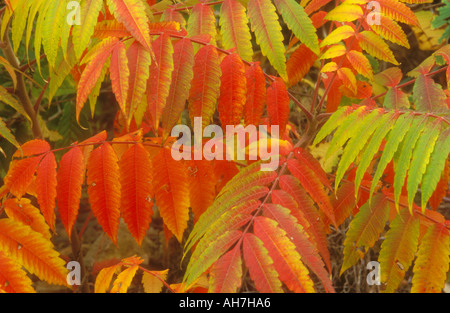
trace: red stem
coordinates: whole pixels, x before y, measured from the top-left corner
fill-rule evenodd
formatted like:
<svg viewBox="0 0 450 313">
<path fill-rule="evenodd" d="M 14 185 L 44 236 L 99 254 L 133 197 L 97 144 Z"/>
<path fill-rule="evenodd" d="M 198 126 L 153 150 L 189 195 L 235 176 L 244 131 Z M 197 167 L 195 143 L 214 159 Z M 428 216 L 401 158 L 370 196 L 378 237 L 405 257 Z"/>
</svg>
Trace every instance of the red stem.
<svg viewBox="0 0 450 313">
<path fill-rule="evenodd" d="M 174 11 L 180 11 L 192 9 L 195 6 L 185 6 L 187 7 L 183 7 L 173 8 Z M 202 3 L 204 5 L 210 5 L 210 6 L 219 4 L 223 3 L 223 0 L 219 1 L 212 2 Z M 164 13 L 164 11 L 156 11 L 158 12 L 153 12 L 153 15 L 160 15 Z M 183 3 L 178 3 L 181 4 Z"/>
<path fill-rule="evenodd" d="M 89 214 L 84 223 L 83 226 L 78 235 L 80 242 L 82 237 L 82 236 L 84 233 L 93 214 L 93 212 L 94 211 L 90 210 Z"/>
<path fill-rule="evenodd" d="M 91 146 L 99 144 L 109 143 L 110 144 L 136 144 L 140 143 L 145 146 L 149 146 L 158 148 L 162 148 L 164 147 L 159 144 L 155 144 L 147 142 L 133 141 L 110 141 L 104 140 L 106 141 L 101 141 L 85 143 L 75 143 L 69 146 L 54 149 L 41 153 L 30 155 L 27 157 L 32 157 L 42 155 L 51 152 L 56 152 L 68 149 L 70 149 L 76 146 L 78 147 Z"/>
<path fill-rule="evenodd" d="M 34 107 L 34 111 L 37 113 L 39 109 L 39 107 L 41 103 L 45 92 L 48 86 L 50 79 L 49 77 L 49 79 L 45 85 L 38 98 L 35 103 Z"/>
<path fill-rule="evenodd" d="M 438 69 L 434 71 L 424 74 L 424 76 L 432 76 L 436 74 L 440 73 L 446 70 L 447 69 L 447 65 L 443 67 Z M 414 79 L 413 79 L 409 81 L 398 85 L 393 87 L 394 88 L 402 88 L 412 84 L 415 83 L 416 79 L 415 77 Z M 371 99 L 374 100 L 383 96 L 386 95 L 387 91 L 372 97 Z"/>
<path fill-rule="evenodd" d="M 28 64 L 24 64 L 22 67 L 21 66 L 19 70 L 22 72 L 24 72 L 38 61 L 35 59 L 33 60 L 32 61 L 27 63 Z M 43 54 L 40 57 L 41 60 L 47 55 Z"/>
</svg>

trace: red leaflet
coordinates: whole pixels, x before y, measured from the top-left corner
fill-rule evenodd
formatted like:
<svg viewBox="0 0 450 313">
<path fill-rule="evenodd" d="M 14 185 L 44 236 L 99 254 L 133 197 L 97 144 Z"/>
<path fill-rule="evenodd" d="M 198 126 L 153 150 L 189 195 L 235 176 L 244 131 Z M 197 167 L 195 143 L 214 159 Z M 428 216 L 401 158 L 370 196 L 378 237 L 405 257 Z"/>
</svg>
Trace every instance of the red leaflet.
<svg viewBox="0 0 450 313">
<path fill-rule="evenodd" d="M 278 205 L 269 204 L 265 204 L 263 208 L 263 215 L 275 220 L 282 229 L 286 232 L 286 236 L 294 243 L 298 252 L 300 253 L 302 261 L 307 265 L 309 269 L 313 271 L 321 281 L 323 285 L 328 292 L 334 292 L 334 289 L 328 273 L 325 269 L 324 264 L 318 253 L 318 251 L 315 245 L 315 237 L 307 234 L 297 222 L 291 211 Z"/>
<path fill-rule="evenodd" d="M 355 188 L 353 183 L 344 182 L 338 190 L 337 189 L 336 196 L 331 194 L 330 199 L 331 203 L 334 209 L 334 212 L 336 219 L 337 226 L 340 226 L 350 215 L 356 206 L 355 201 Z"/>
<path fill-rule="evenodd" d="M 10 168 L 7 175 L 5 176 L 4 183 L 6 187 L 12 194 L 18 198 L 20 198 L 26 193 L 28 188 L 32 182 L 36 169 L 39 163 L 43 156 L 38 156 L 11 162 Z"/>
<path fill-rule="evenodd" d="M 340 87 L 339 80 L 334 80 L 329 90 L 329 92 L 327 97 L 326 112 L 329 113 L 335 112 L 338 108 L 342 97 L 343 95 L 341 91 L 340 92 Z M 330 82 L 331 78 L 329 78 L 325 80 L 324 81 L 326 87 Z"/>
<path fill-rule="evenodd" d="M 187 176 L 190 188 L 190 204 L 193 211 L 195 221 L 198 220 L 199 216 L 213 203 L 216 193 L 215 187 L 216 181 L 212 162 L 207 160 L 190 160 L 187 164 Z"/>
<path fill-rule="evenodd" d="M 151 64 L 151 53 L 138 42 L 134 41 L 127 51 L 128 65 L 130 73 L 129 82 L 129 88 L 126 106 L 127 112 L 128 124 L 129 124 L 142 100 L 144 94 L 146 90 L 148 77 L 149 77 L 149 68 Z"/>
<path fill-rule="evenodd" d="M 187 38 L 183 38 L 174 45 L 174 52 L 173 56 L 174 68 L 171 81 L 169 94 L 167 100 L 162 116 L 162 122 L 164 129 L 163 137 L 167 139 L 173 127 L 177 124 L 182 112 L 185 108 L 186 102 L 189 96 L 189 92 L 190 86 L 193 76 L 194 52 L 193 46 L 191 40 Z"/>
<path fill-rule="evenodd" d="M 54 284 L 67 286 L 67 270 L 65 266 L 66 262 L 59 257 L 59 253 L 55 250 L 53 243 L 34 230 L 29 226 L 9 218 L 2 218 L 0 221 L 0 250 L 17 263 L 23 266 L 31 274 L 36 275 L 39 279 L 44 280 L 50 284 Z"/>
<path fill-rule="evenodd" d="M 327 13 L 326 11 L 319 11 L 310 16 L 313 26 L 317 29 L 318 29 L 324 25 L 327 21 L 324 17 L 328 14 Z M 306 9 L 305 10 L 306 12 Z"/>
<path fill-rule="evenodd" d="M 155 56 L 155 62 L 152 62 L 149 72 L 149 78 L 147 82 L 147 99 L 148 111 L 150 114 L 154 129 L 158 129 L 160 119 L 168 97 L 171 84 L 171 79 L 174 66 L 172 57 L 174 52 L 171 40 L 169 36 L 165 34 L 163 34 L 153 41 L 152 46 Z"/>
<path fill-rule="evenodd" d="M 39 204 L 42 213 L 47 223 L 54 232 L 55 230 L 55 210 L 54 212 L 56 198 L 57 178 L 57 170 L 56 172 L 57 164 L 53 152 L 48 152 L 42 160 L 37 170 L 36 181 L 36 190 L 37 200 Z"/>
<path fill-rule="evenodd" d="M 9 293 L 32 293 L 36 292 L 32 286 L 33 283 L 26 273 L 22 268 L 20 264 L 13 259 L 7 256 L 4 252 L 0 252 L 0 286 L 2 286 L 0 290 Z"/>
<path fill-rule="evenodd" d="M 57 202 L 60 215 L 63 223 L 68 234 L 68 237 L 71 238 L 72 229 L 77 217 L 81 195 L 85 171 L 85 166 L 83 154 L 81 150 L 77 145 L 65 153 L 59 163 L 59 169 L 57 175 Z"/>
<path fill-rule="evenodd" d="M 25 143 L 21 146 L 22 152 L 18 150 L 14 153 L 13 158 L 20 157 L 26 157 L 41 154 L 49 151 L 50 150 L 50 146 L 46 141 L 38 139 L 34 139 Z"/>
<path fill-rule="evenodd" d="M 287 163 L 289 170 L 300 182 L 303 187 L 317 204 L 322 211 L 328 216 L 334 225 L 336 224 L 333 208 L 331 205 L 328 195 L 324 189 L 321 181 L 312 169 L 306 164 L 296 159 L 289 159 Z"/>
<path fill-rule="evenodd" d="M 216 109 L 217 100 L 219 96 L 221 71 L 220 70 L 220 60 L 216 48 L 211 45 L 204 46 L 196 53 L 194 61 L 194 74 L 191 86 L 189 98 L 189 115 L 193 124 L 195 117 L 202 117 L 202 129 L 211 123 L 214 112 Z"/>
<path fill-rule="evenodd" d="M 282 293 L 282 286 L 272 260 L 269 255 L 268 252 L 263 243 L 258 237 L 251 233 L 245 233 L 243 241 L 243 254 L 246 265 L 249 271 L 250 276 L 254 282 L 257 290 L 263 293 Z"/>
<path fill-rule="evenodd" d="M 254 233 L 261 239 L 268 251 L 270 256 L 274 262 L 274 266 L 277 271 L 281 281 L 283 281 L 289 289 L 297 293 L 314 292 L 313 283 L 309 276 L 308 271 L 302 262 L 294 244 L 292 242 L 287 236 L 285 231 L 280 228 L 279 227 L 278 223 L 271 219 L 263 216 L 257 216 L 254 221 Z"/>
<path fill-rule="evenodd" d="M 163 14 L 162 15 L 161 20 L 164 21 L 169 22 L 174 21 L 179 23 L 181 27 L 181 28 L 185 28 L 186 24 L 186 20 L 180 12 L 175 10 L 175 9 L 170 7 L 166 9 L 165 9 Z"/>
<path fill-rule="evenodd" d="M 331 191 L 333 190 L 327 176 L 326 172 L 323 170 L 321 165 L 319 161 L 308 151 L 302 148 L 296 148 L 294 152 L 295 157 L 301 162 L 305 163 L 315 174 L 322 184 L 326 187 Z"/>
<path fill-rule="evenodd" d="M 243 114 L 246 100 L 246 87 L 245 66 L 238 54 L 232 53 L 234 54 L 227 55 L 222 61 L 221 66 L 222 74 L 221 78 L 220 95 L 218 105 L 219 116 L 223 129 L 228 125 L 239 125 Z"/>
<path fill-rule="evenodd" d="M 219 193 L 229 180 L 233 178 L 238 172 L 239 174 L 239 170 L 237 167 L 236 163 L 225 160 L 214 160 L 213 166 L 214 168 L 214 173 L 217 180 L 216 187 L 216 192 Z"/>
<path fill-rule="evenodd" d="M 91 153 L 87 163 L 87 180 L 89 200 L 91 205 L 91 209 L 104 231 L 111 239 L 117 245 L 117 233 L 119 225 L 120 211 L 120 200 L 121 196 L 120 183 L 119 167 L 117 163 L 118 159 L 113 149 L 109 143 L 104 143 Z"/>
<path fill-rule="evenodd" d="M 169 21 L 167 22 L 163 22 L 149 23 L 149 28 L 151 33 L 154 32 L 162 32 L 168 34 L 173 34 L 181 36 L 186 36 L 187 34 L 185 30 L 181 28 L 181 26 L 179 22 L 175 21 Z M 153 48 L 153 41 L 152 43 L 152 50 Z"/>
<path fill-rule="evenodd" d="M 102 39 L 109 37 L 118 37 L 116 38 L 131 36 L 131 34 L 122 23 L 118 22 L 115 18 L 111 20 L 104 20 L 100 22 L 97 23 L 94 29 L 94 31 L 93 36 L 97 38 Z"/>
<path fill-rule="evenodd" d="M 118 42 L 112 52 L 111 58 L 110 73 L 111 83 L 113 92 L 120 107 L 125 117 L 126 115 L 126 101 L 128 96 L 129 82 L 129 78 L 130 74 L 128 66 L 128 60 L 126 52 L 126 48 L 123 42 Z"/>
<path fill-rule="evenodd" d="M 109 9 L 114 15 L 117 20 L 124 25 L 131 34 L 150 52 L 151 50 L 151 41 L 149 33 L 148 20 L 146 13 L 146 9 L 142 1 L 136 0 L 107 0 L 107 2 Z"/>
<path fill-rule="evenodd" d="M 152 165 L 148 153 L 140 142 L 131 146 L 122 156 L 119 163 L 120 173 L 121 195 L 121 210 L 123 218 L 130 232 L 140 246 L 150 225 L 153 209 L 153 204 L 152 199 L 153 195 L 152 180 Z"/>
<path fill-rule="evenodd" d="M 331 270 L 331 266 L 330 257 L 328 249 L 328 244 L 323 222 L 319 212 L 314 205 L 314 203 L 302 187 L 299 180 L 290 175 L 281 175 L 279 181 L 280 187 L 291 195 L 297 203 L 300 210 L 304 213 L 304 217 L 308 220 L 310 227 L 307 231 L 312 238 L 330 272 Z"/>
<path fill-rule="evenodd" d="M 102 41 L 99 45 L 98 49 L 96 49 L 96 53 L 89 62 L 81 75 L 80 79 L 78 83 L 77 91 L 76 112 L 77 123 L 78 122 L 80 113 L 85 103 L 98 81 L 101 75 L 103 67 L 105 63 L 109 57 L 114 47 L 117 43 L 119 39 L 112 37 L 108 37 Z"/>
<path fill-rule="evenodd" d="M 236 245 L 233 249 L 225 254 L 215 262 L 211 269 L 210 277 L 210 287 L 209 291 L 215 293 L 235 293 L 241 285 L 242 269 L 242 265 L 241 250 L 240 245 Z"/>
<path fill-rule="evenodd" d="M 244 120 L 246 125 L 259 125 L 261 116 L 264 112 L 264 108 L 266 101 L 266 85 L 265 76 L 259 64 L 260 63 L 254 63 L 249 67 L 248 67 L 245 73 L 247 85 L 247 96 L 244 111 Z"/>
<path fill-rule="evenodd" d="M 291 55 L 286 64 L 287 69 L 287 73 L 289 80 L 289 85 L 294 85 L 301 81 L 303 78 L 309 71 L 317 59 L 317 55 L 310 50 L 305 44 L 301 44 Z"/>
<path fill-rule="evenodd" d="M 332 0 L 312 0 L 312 1 L 308 3 L 308 4 L 305 8 L 305 12 L 309 15 L 317 10 L 321 8 L 330 2 Z"/>
<path fill-rule="evenodd" d="M 106 140 L 107 139 L 107 135 L 106 131 L 101 131 L 103 132 L 98 133 L 93 136 L 82 141 L 79 146 L 83 154 L 85 161 L 86 162 L 89 157 L 90 154 L 94 147 L 94 143 L 99 143 Z"/>
<path fill-rule="evenodd" d="M 292 196 L 286 191 L 282 189 L 275 189 L 271 195 L 271 199 L 273 204 L 278 204 L 290 210 L 290 214 L 297 219 L 298 223 L 308 232 L 310 227 L 309 221 L 305 218 L 303 211 L 299 210 L 298 204 Z"/>
<path fill-rule="evenodd" d="M 403 76 L 402 72 L 401 72 L 400 68 L 396 67 L 391 67 L 379 73 L 375 76 L 375 81 L 379 84 L 389 87 L 394 87 L 399 84 Z"/>
<path fill-rule="evenodd" d="M 447 109 L 447 105 L 446 101 L 447 97 L 443 90 L 441 86 L 428 76 L 421 74 L 417 78 L 415 83 L 413 89 L 414 96 L 413 96 L 416 107 L 416 110 L 420 111 L 429 112 L 445 112 Z"/>
<path fill-rule="evenodd" d="M 280 78 L 276 77 L 267 90 L 267 110 L 269 117 L 270 125 L 279 125 L 279 136 L 282 137 L 285 131 L 288 122 L 289 116 L 289 105 L 290 101 L 284 81 Z"/>
<path fill-rule="evenodd" d="M 154 172 L 155 200 L 165 224 L 171 232 L 175 235 L 179 242 L 181 242 L 189 217 L 189 187 L 186 169 L 182 161 L 177 161 L 173 159 L 170 148 L 163 148 L 157 156 L 155 156 L 153 162 L 159 166 L 154 166 Z"/>
<path fill-rule="evenodd" d="M 16 198 L 10 198 L 5 200 L 2 204 L 8 217 L 13 220 L 17 221 L 23 224 L 32 227 L 30 228 L 41 234 L 45 238 L 49 240 L 51 239 L 51 235 L 49 229 L 49 227 L 41 213 L 40 213 L 38 208 L 31 204 L 31 200 L 27 198 L 18 199 Z"/>
<path fill-rule="evenodd" d="M 430 205 L 433 210 L 437 210 L 440 204 L 447 193 L 448 187 L 448 180 L 449 174 L 448 176 L 449 170 L 449 166 L 447 165 L 441 178 L 437 184 L 435 191 L 434 191 L 429 200 Z M 447 159 L 447 163 L 448 165 L 448 161 Z"/>
</svg>

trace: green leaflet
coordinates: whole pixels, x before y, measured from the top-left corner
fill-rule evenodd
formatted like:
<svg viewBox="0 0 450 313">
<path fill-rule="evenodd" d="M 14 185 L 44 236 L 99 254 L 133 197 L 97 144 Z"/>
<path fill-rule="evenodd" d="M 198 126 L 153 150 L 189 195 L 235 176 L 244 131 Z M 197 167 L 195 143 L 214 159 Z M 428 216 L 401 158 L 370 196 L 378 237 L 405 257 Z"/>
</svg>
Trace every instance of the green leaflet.
<svg viewBox="0 0 450 313">
<path fill-rule="evenodd" d="M 367 107 L 359 107 L 350 114 L 346 118 L 337 130 L 334 135 L 332 140 L 331 140 L 329 148 L 325 157 L 326 159 L 333 155 L 337 150 L 343 146 L 348 139 L 356 135 L 360 135 L 354 131 L 361 125 L 357 121 L 364 116 Z"/>
<path fill-rule="evenodd" d="M 431 154 L 429 162 L 422 180 L 421 189 L 421 202 L 422 210 L 424 210 L 427 203 L 434 191 L 444 169 L 447 157 L 450 152 L 450 128 L 448 128 L 442 132 L 436 142 L 434 151 Z"/>
<path fill-rule="evenodd" d="M 65 59 L 61 51 L 58 52 L 58 56 L 56 60 L 54 69 L 50 74 L 50 79 L 48 87 L 49 87 L 48 97 L 49 107 L 52 100 L 57 91 L 60 87 L 71 70 L 76 63 L 75 53 L 74 52 L 73 46 L 70 42 L 67 51 L 67 56 Z"/>
<path fill-rule="evenodd" d="M 369 203 L 371 202 L 372 196 L 376 186 L 382 175 L 388 163 L 390 162 L 400 143 L 403 139 L 409 129 L 411 123 L 413 119 L 413 114 L 402 114 L 397 120 L 394 127 L 390 133 L 382 155 L 373 178 L 371 187 L 369 195 Z"/>
<path fill-rule="evenodd" d="M 19 113 L 22 114 L 31 124 L 31 120 L 29 116 L 21 104 L 14 95 L 10 94 L 4 87 L 0 86 L 0 102 L 4 102 L 5 103 L 14 109 Z"/>
<path fill-rule="evenodd" d="M 437 223 L 433 223 L 427 230 L 425 234 L 421 239 L 416 258 L 414 263 L 411 293 L 441 293 L 445 283 L 450 264 L 450 237 L 448 233 L 445 229 L 442 224 Z"/>
<path fill-rule="evenodd" d="M 97 99 L 100 94 L 101 85 L 105 79 L 110 66 L 110 57 L 105 63 L 105 64 L 102 69 L 101 72 L 100 76 L 88 97 L 90 106 L 91 115 L 92 119 L 94 116 Z"/>
<path fill-rule="evenodd" d="M 28 14 L 31 4 L 30 0 L 18 0 L 18 3 L 16 9 L 21 14 L 14 14 L 14 18 L 13 18 L 11 26 L 12 40 L 14 51 L 17 54 L 18 49 L 20 45 L 27 21 Z"/>
<path fill-rule="evenodd" d="M 248 25 L 248 20 L 245 7 L 237 0 L 225 0 L 221 7 L 219 21 L 220 27 L 220 31 L 222 38 L 222 43 L 225 49 L 230 49 L 234 47 L 243 60 L 251 62 L 253 57 L 253 50 L 251 42 L 251 34 Z"/>
<path fill-rule="evenodd" d="M 62 114 L 59 120 L 57 128 L 57 132 L 62 136 L 62 139 L 56 143 L 55 147 L 65 147 L 71 145 L 73 142 L 88 138 L 89 133 L 90 132 L 80 127 L 76 121 L 76 106 L 71 102 L 65 102 L 62 107 Z M 80 115 L 80 124 L 90 125 L 87 118 L 87 114 L 83 111 Z"/>
<path fill-rule="evenodd" d="M 340 182 L 349 166 L 353 162 L 372 134 L 383 121 L 383 109 L 376 109 L 371 112 L 360 120 L 355 122 L 356 126 L 352 133 L 358 135 L 351 138 L 345 148 L 337 169 L 336 173 L 335 186 L 335 190 L 337 190 Z"/>
<path fill-rule="evenodd" d="M 354 162 L 359 163 L 355 176 L 355 197 L 357 197 L 359 188 L 365 172 L 379 149 L 383 139 L 387 139 L 373 178 L 369 196 L 369 203 L 371 203 L 372 195 L 388 164 L 394 159 L 395 172 L 394 183 L 394 196 L 397 210 L 398 210 L 401 191 L 405 183 L 408 194 L 409 207 L 412 211 L 412 205 L 417 188 L 422 183 L 425 191 L 422 195 L 422 207 L 424 208 L 436 187 L 450 149 L 448 145 L 448 132 L 443 136 L 439 137 L 443 126 L 440 119 L 429 122 L 428 115 L 417 115 L 413 113 L 400 113 L 396 111 L 387 112 L 376 109 L 371 112 L 363 106 L 356 109 L 345 107 L 338 109 L 322 127 L 314 140 L 313 145 L 318 143 L 337 128 L 328 148 L 325 159 L 334 153 L 341 147 L 346 144 L 336 172 L 335 185 L 336 190 L 350 165 Z M 408 181 L 404 180 L 409 172 Z M 439 139 L 440 145 L 434 144 Z M 431 168 L 427 169 L 430 162 Z"/>
<path fill-rule="evenodd" d="M 373 246 L 376 241 L 378 241 L 380 233 L 382 232 L 389 217 L 389 204 L 384 195 L 376 195 L 371 206 L 368 201 L 361 207 L 359 211 L 352 220 L 349 226 L 344 243 L 344 258 L 340 273 L 341 274 L 347 269 L 354 265 L 357 261 L 363 257 L 369 248 Z"/>
<path fill-rule="evenodd" d="M 192 9 L 189 18 L 187 22 L 187 26 L 186 30 L 189 37 L 193 37 L 199 35 L 203 35 L 208 34 L 211 36 L 210 40 L 210 44 L 216 45 L 216 20 L 213 11 L 210 6 L 204 5 L 201 3 L 197 3 Z M 195 54 L 199 48 L 197 44 L 194 47 Z"/>
<path fill-rule="evenodd" d="M 407 189 L 408 195 L 408 201 L 410 213 L 412 213 L 412 207 L 415 194 L 424 174 L 430 159 L 430 156 L 433 150 L 441 128 L 442 124 L 439 120 L 435 121 L 429 121 L 429 122 L 421 137 L 418 140 L 413 153 L 409 170 L 408 171 Z"/>
<path fill-rule="evenodd" d="M 3 14 L 2 17 L 0 28 L 0 41 L 4 41 L 3 39 L 6 33 L 6 29 L 8 28 L 9 24 L 9 22 L 13 14 L 10 9 L 6 6 L 6 9 Z"/>
<path fill-rule="evenodd" d="M 398 109 L 409 108 L 410 104 L 407 95 L 399 89 L 395 87 L 389 87 L 384 99 L 383 107 L 389 109 Z"/>
<path fill-rule="evenodd" d="M 225 185 L 219 193 L 216 198 L 218 199 L 226 193 L 230 194 L 237 191 L 241 190 L 247 186 L 252 186 L 256 184 L 260 184 L 265 181 L 270 182 L 274 180 L 277 174 L 273 171 L 260 171 L 261 162 L 256 162 L 240 171 L 236 176 Z"/>
<path fill-rule="evenodd" d="M 403 142 L 399 152 L 399 157 L 396 163 L 395 170 L 394 184 L 393 185 L 394 189 L 394 193 L 395 203 L 397 211 L 399 210 L 399 203 L 401 191 L 404 184 L 406 175 L 408 170 L 410 166 L 411 157 L 416 143 L 425 127 L 426 123 L 426 116 L 424 116 L 419 118 L 415 118 Z"/>
<path fill-rule="evenodd" d="M 355 177 L 355 198 L 357 198 L 358 194 L 359 187 L 362 180 L 363 176 L 370 164 L 374 156 L 378 150 L 380 146 L 382 141 L 393 127 L 397 119 L 398 115 L 391 111 L 386 114 L 382 117 L 377 129 L 373 134 L 362 155 L 360 164 L 358 166 Z"/>
<path fill-rule="evenodd" d="M 228 232 L 236 230 L 242 226 L 250 220 L 252 216 L 250 214 L 259 207 L 261 201 L 251 200 L 233 207 L 224 213 L 213 223 L 209 227 L 202 238 L 198 243 L 190 258 L 190 261 L 187 268 L 185 279 L 189 278 L 194 280 L 208 268 L 195 272 L 199 275 L 193 277 L 192 268 L 198 267 L 202 262 L 201 258 L 207 253 L 211 254 L 210 246 L 214 245 L 215 242 L 221 240 L 220 238 Z"/>
<path fill-rule="evenodd" d="M 243 169 L 237 174 L 223 187 L 221 191 L 216 197 L 213 204 L 209 207 L 206 214 L 202 214 L 195 225 L 186 242 L 185 249 L 185 255 L 193 246 L 205 233 L 211 225 L 213 223 L 227 210 L 240 204 L 244 201 L 247 202 L 252 199 L 257 199 L 261 197 L 263 193 L 268 192 L 268 188 L 264 186 L 269 184 L 274 180 L 276 176 L 275 172 L 269 171 L 260 171 L 261 162 L 256 162 Z M 245 188 L 245 186 L 251 186 L 251 188 Z"/>
<path fill-rule="evenodd" d="M 317 38 L 316 30 L 307 14 L 305 12 L 302 6 L 293 0 L 274 0 L 275 4 L 277 8 L 281 14 L 289 29 L 293 31 L 294 35 L 317 55 L 320 53 L 319 47 L 318 36 Z"/>
<path fill-rule="evenodd" d="M 6 126 L 3 120 L 3 119 L 0 118 L 0 135 L 10 142 L 11 143 L 20 150 L 22 150 L 21 149 L 20 145 L 12 134 L 11 132 Z M 0 151 L 2 151 L 1 149 Z"/>
<path fill-rule="evenodd" d="M 31 36 L 32 31 L 34 27 L 34 20 L 38 11 L 44 0 L 34 0 L 36 1 L 31 1 L 32 3 L 29 12 L 27 25 L 26 30 L 25 44 L 26 48 L 27 58 L 29 61 L 29 43 Z"/>
<path fill-rule="evenodd" d="M 283 291 L 281 282 L 278 273 L 275 268 L 273 260 L 269 254 L 269 252 L 260 238 L 251 233 L 245 233 L 243 241 L 243 255 L 250 277 L 255 283 L 256 288 L 263 293 L 282 293 Z"/>
<path fill-rule="evenodd" d="M 194 58 L 194 76 L 191 85 L 188 102 L 189 115 L 192 123 L 194 122 L 195 117 L 202 116 L 202 129 L 210 124 L 216 109 L 216 104 L 220 94 L 220 80 L 221 74 L 219 57 L 217 51 L 214 46 L 208 45 L 200 48 Z"/>
<path fill-rule="evenodd" d="M 163 112 L 161 120 L 164 127 L 163 140 L 167 139 L 171 130 L 177 123 L 181 115 L 185 108 L 185 102 L 189 97 L 189 93 L 192 77 L 193 79 L 194 49 L 192 43 L 189 39 L 182 39 L 173 45 L 174 51 L 173 57 L 174 61 L 174 69 L 172 73 L 172 77 L 169 92 Z"/>
<path fill-rule="evenodd" d="M 228 230 L 220 236 L 214 241 L 209 244 L 203 252 L 194 259 L 192 263 L 189 263 L 183 281 L 185 281 L 187 286 L 191 285 L 199 276 L 203 273 L 225 252 L 242 236 L 242 232 L 238 230 Z"/>
<path fill-rule="evenodd" d="M 350 107 L 341 107 L 337 109 L 320 129 L 314 140 L 313 145 L 315 145 L 321 141 L 335 129 L 340 126 L 348 115 L 352 112 L 352 108 Z"/>
<path fill-rule="evenodd" d="M 48 9 L 45 14 L 45 18 L 42 25 L 42 42 L 43 46 L 50 68 L 54 67 L 57 56 L 57 52 L 59 47 L 59 42 L 61 38 L 63 31 L 63 27 L 72 27 L 66 23 L 66 1 L 51 1 Z"/>
<path fill-rule="evenodd" d="M 191 260 L 194 259 L 205 249 L 214 241 L 225 232 L 228 231 L 237 229 L 250 220 L 252 216 L 251 213 L 258 208 L 261 202 L 257 200 L 251 200 L 242 203 L 233 207 L 222 214 L 217 220 L 212 223 L 205 233 L 203 237 L 198 243 L 191 257 Z"/>
<path fill-rule="evenodd" d="M 205 233 L 214 222 L 225 212 L 231 208 L 245 202 L 251 200 L 260 198 L 269 191 L 267 187 L 258 185 L 242 190 L 242 189 L 237 192 L 229 194 L 225 197 L 217 198 L 211 206 L 207 209 L 206 214 L 202 214 L 195 225 L 186 242 L 184 250 L 185 250 L 185 255 Z"/>
<path fill-rule="evenodd" d="M 76 58 L 79 59 L 86 48 L 94 32 L 94 28 L 97 23 L 97 20 L 99 13 L 103 6 L 103 0 L 82 0 L 80 6 L 81 4 L 80 15 L 80 25 L 74 25 L 73 29 L 73 33 L 75 52 Z"/>
<path fill-rule="evenodd" d="M 378 260 L 380 264 L 380 281 L 384 284 L 386 284 L 386 289 L 382 292 L 390 293 L 395 292 L 414 258 L 417 249 L 419 236 L 419 219 L 416 215 L 412 215 L 404 208 L 394 219 L 390 224 L 390 228 L 385 235 L 385 239 L 382 244 Z"/>
<path fill-rule="evenodd" d="M 40 6 L 41 4 L 39 3 L 36 5 L 40 7 L 36 9 L 39 10 L 39 15 L 36 22 L 35 33 L 34 47 L 36 63 L 40 74 L 41 73 L 40 54 L 43 35 L 43 25 L 46 14 L 49 7 L 52 2 L 48 1 L 43 4 L 42 9 Z M 31 20 L 28 25 L 32 24 Z"/>
<path fill-rule="evenodd" d="M 275 8 L 270 0 L 250 0 L 248 3 L 248 15 L 252 29 L 255 34 L 257 44 L 261 47 L 262 54 L 267 57 L 270 63 L 282 78 L 286 81 L 288 81 L 286 67 L 285 47 L 283 43 L 283 35 L 281 31 L 281 27 L 278 21 L 278 16 L 275 11 Z"/>
</svg>

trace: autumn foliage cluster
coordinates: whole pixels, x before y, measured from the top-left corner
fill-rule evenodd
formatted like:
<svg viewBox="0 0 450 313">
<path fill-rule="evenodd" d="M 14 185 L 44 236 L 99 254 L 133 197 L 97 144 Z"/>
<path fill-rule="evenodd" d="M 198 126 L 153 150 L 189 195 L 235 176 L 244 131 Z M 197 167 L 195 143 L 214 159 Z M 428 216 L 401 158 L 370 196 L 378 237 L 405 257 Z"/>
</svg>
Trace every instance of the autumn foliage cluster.
<svg viewBox="0 0 450 313">
<path fill-rule="evenodd" d="M 448 199 L 450 136 L 450 46 L 447 42 L 449 6 L 427 0 L 222 0 L 218 1 L 124 0 L 6 0 L 0 11 L 0 127 L 2 160 L 0 198 L 0 292 L 39 292 L 37 281 L 60 286 L 63 292 L 281 292 L 338 292 L 337 279 L 368 259 L 370 252 L 380 268 L 376 292 L 395 292 L 406 283 L 410 292 L 442 292 L 448 279 L 450 256 L 450 210 Z M 162 221 L 159 238 L 166 252 L 176 244 L 179 256 L 174 262 L 164 261 L 159 269 L 139 255 L 120 255 L 120 259 L 96 264 L 95 275 L 90 274 L 94 265 L 83 262 L 83 237 L 90 220 L 95 220 L 102 236 L 119 250 L 122 223 L 140 247 L 154 225 Z M 175 159 L 172 149 L 180 138 L 171 131 L 180 123 L 193 132 L 191 149 L 183 147 L 184 159 Z M 67 262 L 71 260 L 81 263 L 81 284 L 69 285 Z M 269 160 L 261 154 L 261 148 L 277 152 L 278 168 L 260 170 Z M 340 256 L 330 250 L 330 238 L 339 233 L 344 236 Z M 413 51 L 411 37 L 428 39 L 428 48 Z M 228 126 L 242 125 L 246 136 L 224 130 Z M 193 157 L 207 149 L 216 153 L 214 159 Z M 209 125 L 220 125 L 224 133 L 207 133 Z M 408 68 L 401 53 L 418 59 Z M 232 137 L 235 146 L 218 149 Z M 72 249 L 62 251 L 61 238 Z M 193 140 L 195 133 L 202 133 L 200 142 Z M 201 118 L 202 124 L 194 128 L 194 119 Z M 258 130 L 254 137 L 250 132 L 251 126 Z M 236 157 L 242 151 L 245 159 Z"/>
</svg>

